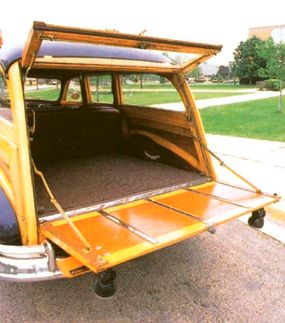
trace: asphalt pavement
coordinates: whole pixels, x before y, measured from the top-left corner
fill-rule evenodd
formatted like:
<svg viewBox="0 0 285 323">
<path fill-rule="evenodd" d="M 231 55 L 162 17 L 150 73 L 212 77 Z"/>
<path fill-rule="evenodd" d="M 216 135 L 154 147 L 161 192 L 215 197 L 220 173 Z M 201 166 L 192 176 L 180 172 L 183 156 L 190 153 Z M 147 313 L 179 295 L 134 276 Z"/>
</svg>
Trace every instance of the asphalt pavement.
<svg viewBox="0 0 285 323">
<path fill-rule="evenodd" d="M 117 278 L 118 290 L 114 297 L 109 300 L 98 299 L 93 292 L 93 275 L 89 274 L 76 279 L 34 283 L 0 283 L 0 308 L 1 322 L 157 322 L 259 322 L 283 322 L 285 315 L 285 276 L 284 245 L 257 231 L 237 221 L 233 221 L 218 228 L 216 234 L 205 233 L 176 245 L 156 252 L 119 266 L 117 270 Z"/>
</svg>

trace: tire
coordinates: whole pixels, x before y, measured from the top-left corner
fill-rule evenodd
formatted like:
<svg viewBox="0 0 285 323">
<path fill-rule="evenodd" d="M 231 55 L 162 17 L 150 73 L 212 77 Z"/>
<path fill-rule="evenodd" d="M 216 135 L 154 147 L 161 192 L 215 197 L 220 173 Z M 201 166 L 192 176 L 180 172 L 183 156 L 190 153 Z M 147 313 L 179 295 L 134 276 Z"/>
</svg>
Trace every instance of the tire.
<svg viewBox="0 0 285 323">
<path fill-rule="evenodd" d="M 252 215 L 248 220 L 248 224 L 252 227 L 260 229 L 264 226 L 264 218 L 254 218 Z"/>
<path fill-rule="evenodd" d="M 264 225 L 264 218 L 266 214 L 266 212 L 263 207 L 262 209 L 257 210 L 252 212 L 252 214 L 248 220 L 248 224 L 252 227 L 261 229 Z"/>
</svg>

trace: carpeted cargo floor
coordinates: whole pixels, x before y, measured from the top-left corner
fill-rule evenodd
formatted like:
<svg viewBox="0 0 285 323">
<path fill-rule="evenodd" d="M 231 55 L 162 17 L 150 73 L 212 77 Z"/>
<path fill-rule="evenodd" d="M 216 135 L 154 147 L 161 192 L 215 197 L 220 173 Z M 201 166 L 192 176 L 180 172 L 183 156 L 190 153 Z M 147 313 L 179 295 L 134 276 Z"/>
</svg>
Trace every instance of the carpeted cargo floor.
<svg viewBox="0 0 285 323">
<path fill-rule="evenodd" d="M 137 159 L 126 155 L 114 154 L 101 156 L 59 161 L 50 163 L 37 165 L 38 169 L 43 172 L 50 187 L 53 193 L 64 209 L 68 210 L 90 205 L 105 201 L 116 199 L 143 192 L 189 182 L 203 181 L 203 176 L 196 172 L 187 171 L 156 162 Z M 54 206 L 50 203 L 49 198 L 44 188 L 40 179 L 35 175 L 36 194 L 37 206 L 40 211 L 39 213 L 44 215 L 56 212 Z"/>
</svg>

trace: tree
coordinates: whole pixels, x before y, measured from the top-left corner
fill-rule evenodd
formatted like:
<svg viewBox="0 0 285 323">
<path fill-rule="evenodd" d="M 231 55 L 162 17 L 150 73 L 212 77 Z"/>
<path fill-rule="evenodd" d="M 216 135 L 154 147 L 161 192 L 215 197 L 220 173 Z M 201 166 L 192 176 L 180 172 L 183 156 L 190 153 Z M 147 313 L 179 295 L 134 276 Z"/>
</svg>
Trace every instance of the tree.
<svg viewBox="0 0 285 323">
<path fill-rule="evenodd" d="M 201 68 L 199 66 L 195 67 L 189 74 L 186 75 L 193 78 L 198 79 L 202 76 Z"/>
<path fill-rule="evenodd" d="M 258 81 L 263 79 L 259 74 L 259 69 L 266 67 L 266 60 L 260 56 L 259 49 L 264 43 L 260 38 L 255 36 L 245 41 L 240 43 L 234 52 L 234 62 L 233 66 L 234 70 L 234 74 L 239 78 L 241 84 L 254 84 Z"/>
<path fill-rule="evenodd" d="M 231 72 L 229 66 L 221 65 L 220 65 L 217 73 L 216 74 L 216 78 L 219 80 L 226 80 L 230 79 Z"/>
<path fill-rule="evenodd" d="M 279 81 L 279 88 L 280 94 L 279 98 L 277 111 L 282 113 L 282 95 L 283 83 L 285 80 L 285 43 L 274 43 L 273 39 L 269 38 L 264 45 L 259 48 L 259 55 L 266 60 L 266 66 L 260 69 L 259 72 L 260 76 L 265 78 L 278 79 Z"/>
</svg>

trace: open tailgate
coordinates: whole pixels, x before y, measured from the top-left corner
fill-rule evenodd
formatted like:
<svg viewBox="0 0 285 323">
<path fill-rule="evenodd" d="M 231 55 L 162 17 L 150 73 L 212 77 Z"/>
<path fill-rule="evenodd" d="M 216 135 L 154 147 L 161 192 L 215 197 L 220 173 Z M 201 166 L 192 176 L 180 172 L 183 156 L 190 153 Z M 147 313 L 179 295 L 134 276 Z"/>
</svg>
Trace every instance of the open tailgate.
<svg viewBox="0 0 285 323">
<path fill-rule="evenodd" d="M 143 255 L 170 245 L 211 229 L 215 226 L 278 201 L 277 197 L 218 182 L 210 182 L 199 186 L 182 189 L 110 208 L 73 217 L 72 220 L 91 246 L 91 250 L 87 251 L 65 220 L 58 220 L 41 224 L 40 229 L 42 235 L 54 242 L 77 260 L 71 263 L 76 266 L 81 263 L 94 272 L 98 272 Z"/>
</svg>

